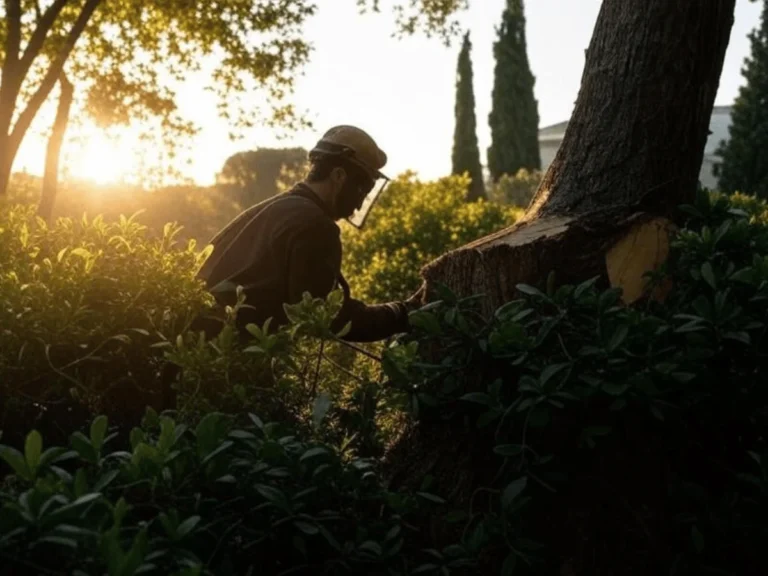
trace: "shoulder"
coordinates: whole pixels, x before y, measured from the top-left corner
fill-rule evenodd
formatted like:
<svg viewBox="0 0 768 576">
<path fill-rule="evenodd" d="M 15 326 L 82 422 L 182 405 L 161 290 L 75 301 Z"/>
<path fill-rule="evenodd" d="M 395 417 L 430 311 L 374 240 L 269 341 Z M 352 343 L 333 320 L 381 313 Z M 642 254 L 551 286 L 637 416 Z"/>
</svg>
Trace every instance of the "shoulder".
<svg viewBox="0 0 768 576">
<path fill-rule="evenodd" d="M 268 219 L 272 221 L 277 236 L 289 242 L 296 240 L 324 245 L 333 245 L 340 244 L 340 229 L 315 202 L 299 195 L 287 194 L 270 205 Z"/>
</svg>

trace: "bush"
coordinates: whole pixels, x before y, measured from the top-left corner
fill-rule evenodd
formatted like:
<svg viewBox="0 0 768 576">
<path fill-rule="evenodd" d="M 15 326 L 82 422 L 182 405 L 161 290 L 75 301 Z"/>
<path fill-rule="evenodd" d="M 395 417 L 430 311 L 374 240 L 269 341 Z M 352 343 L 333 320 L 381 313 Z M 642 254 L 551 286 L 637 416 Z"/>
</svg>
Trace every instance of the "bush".
<svg viewBox="0 0 768 576">
<path fill-rule="evenodd" d="M 488 186 L 488 195 L 490 200 L 499 203 L 518 207 L 522 209 L 526 209 L 530 203 L 534 195 L 537 190 L 543 176 L 542 171 L 529 171 L 525 169 L 521 169 L 514 175 L 503 174 L 498 181 Z"/>
<path fill-rule="evenodd" d="M 0 296 L 12 305 L 0 311 L 0 366 L 8 427 L 0 453 L 10 470 L 0 489 L 0 553 L 16 573 L 248 573 L 250 565 L 266 573 L 480 574 L 639 574 L 766 573 L 761 547 L 768 533 L 768 395 L 765 383 L 768 378 L 768 205 L 751 197 L 701 193 L 676 237 L 666 267 L 652 276 L 652 285 L 672 282 L 665 302 L 645 300 L 631 307 L 621 305 L 619 293 L 592 279 L 576 286 L 558 286 L 554 274 L 545 286 L 518 286 L 521 295 L 486 319 L 475 312 L 479 295 L 461 299 L 440 287 L 437 299 L 412 316 L 415 332 L 358 362 L 328 329 L 340 294 L 288 307 L 292 325 L 279 329 L 251 326 L 248 343 L 236 343 L 231 329 L 208 341 L 184 329 L 189 317 L 210 301 L 192 275 L 200 256 L 193 247 L 172 249 L 172 226 L 164 239 L 147 239 L 139 224 L 64 221 L 47 230 L 21 207 L 0 215 Z M 429 250 L 449 234 L 463 235 L 467 219 L 478 229 L 509 212 L 488 203 L 461 204 L 462 183 L 453 178 L 425 185 L 405 178 L 392 185 L 393 212 L 377 206 L 378 223 L 352 239 L 356 263 L 396 249 L 398 214 L 406 239 L 423 229 Z M 103 392 L 114 379 L 150 377 L 162 354 L 182 368 L 178 411 L 158 417 L 151 409 L 141 430 L 128 432 L 120 421 L 113 437 L 103 417 L 74 435 L 108 401 Z M 50 404 L 72 393 L 92 399 L 84 414 L 65 415 Z M 30 406 L 41 399 L 54 414 L 47 429 L 10 406 Z M 20 373 L 39 377 L 38 389 L 15 378 Z M 241 419 L 245 411 L 258 413 L 273 424 Z M 43 451 L 41 439 L 70 447 Z M 419 426 L 404 426 L 404 408 Z M 65 429 L 69 442 L 48 439 L 61 434 Z M 381 465 L 374 460 L 392 445 Z M 362 238 L 374 244 L 366 254 Z"/>
<path fill-rule="evenodd" d="M 411 173 L 407 173 L 389 184 L 370 214 L 363 230 L 357 230 L 348 225 L 343 227 L 344 272 L 355 297 L 370 301 L 388 301 L 407 298 L 421 285 L 420 269 L 434 259 L 452 249 L 513 224 L 520 211 L 483 201 L 469 203 L 465 201 L 470 181 L 467 177 L 451 176 L 432 182 L 421 182 Z"/>
<path fill-rule="evenodd" d="M 236 186 L 223 184 L 211 187 L 177 186 L 148 190 L 128 185 L 110 185 L 102 186 L 80 182 L 64 182 L 60 183 L 53 214 L 53 222 L 60 217 L 80 220 L 85 214 L 91 219 L 99 215 L 107 222 L 118 220 L 121 215 L 141 214 L 141 220 L 149 237 L 162 237 L 165 225 L 170 222 L 181 227 L 175 238 L 186 241 L 194 238 L 200 246 L 206 244 L 217 232 L 243 209 L 237 200 L 239 192 Z M 11 205 L 20 204 L 37 207 L 39 201 L 42 183 L 40 178 L 14 173 L 6 202 Z"/>
<path fill-rule="evenodd" d="M 145 227 L 128 217 L 108 224 L 103 219 L 60 219 L 50 228 L 34 216 L 34 208 L 18 206 L 0 211 L 0 357 L 0 411 L 3 429 L 12 431 L 35 417 L 27 410 L 63 419 L 71 406 L 61 400 L 68 398 L 97 411 L 107 409 L 110 402 L 127 411 L 134 400 L 141 403 L 140 410 L 157 389 L 156 374 L 162 356 L 152 347 L 183 332 L 195 316 L 212 302 L 210 297 L 193 275 L 205 254 L 199 252 L 191 240 L 184 249 L 175 247 L 176 226 L 167 225 L 161 238 L 149 239 Z M 143 390 L 141 398 L 130 398 Z"/>
<path fill-rule="evenodd" d="M 525 573 L 626 574 L 649 573 L 698 574 L 706 573 L 763 574 L 768 568 L 760 547 L 768 535 L 768 337 L 768 221 L 765 203 L 741 196 L 730 198 L 703 193 L 695 206 L 683 207 L 690 219 L 675 239 L 667 266 L 653 278 L 652 286 L 671 281 L 674 289 L 663 303 L 648 300 L 633 307 L 622 306 L 619 291 L 599 286 L 595 278 L 577 286 L 557 286 L 554 277 L 543 287 L 519 285 L 520 299 L 501 306 L 489 321 L 474 313 L 476 297 L 459 300 L 447 290 L 411 319 L 419 328 L 396 361 L 385 365 L 390 379 L 411 397 L 408 404 L 427 430 L 427 438 L 441 438 L 434 428 L 446 427 L 445 445 L 406 436 L 400 447 L 401 468 L 418 470 L 433 461 L 444 464 L 432 473 L 441 478 L 462 478 L 452 466 L 476 471 L 471 487 L 447 482 L 436 486 L 437 493 L 474 494 L 465 504 L 475 511 L 464 529 L 477 533 L 494 560 L 487 570 L 518 565 Z M 463 429 L 463 450 L 455 447 L 456 430 L 468 420 L 474 424 Z M 472 504 L 478 493 L 486 494 L 482 505 Z M 438 358 L 423 357 L 430 350 L 439 350 Z"/>
<path fill-rule="evenodd" d="M 300 440 L 281 424 L 262 422 L 255 414 L 243 425 L 219 413 L 208 414 L 192 429 L 149 411 L 142 427 L 133 428 L 125 451 L 116 446 L 121 439 L 109 433 L 107 418 L 95 418 L 86 434 L 74 432 L 67 448 L 53 446 L 43 451 L 43 439 L 35 430 L 27 436 L 23 452 L 0 445 L 0 454 L 16 474 L 0 492 L 0 548 L 6 569 L 15 574 L 160 574 L 164 575 L 325 573 L 332 574 L 424 574 L 430 557 L 414 547 L 414 527 L 409 520 L 441 500 L 428 493 L 398 495 L 385 490 L 374 462 L 353 457 L 330 446 Z M 466 551 L 453 560 L 455 567 L 468 562 Z"/>
</svg>

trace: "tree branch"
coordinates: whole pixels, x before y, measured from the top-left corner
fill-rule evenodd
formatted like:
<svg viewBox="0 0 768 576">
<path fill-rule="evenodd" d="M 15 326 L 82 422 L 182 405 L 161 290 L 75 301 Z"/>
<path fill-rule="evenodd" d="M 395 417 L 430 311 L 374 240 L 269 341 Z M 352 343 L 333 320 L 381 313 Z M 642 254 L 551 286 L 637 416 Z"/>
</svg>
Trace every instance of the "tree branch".
<svg viewBox="0 0 768 576">
<path fill-rule="evenodd" d="M 64 66 L 76 43 L 96 9 L 103 0 L 87 0 L 84 5 L 75 23 L 69 33 L 61 49 L 49 67 L 38 88 L 30 99 L 15 125 L 11 134 L 9 145 L 9 149 L 13 151 L 17 150 L 23 138 L 40 108 L 47 98 L 61 75 Z M 60 2 L 67 0 L 56 0 Z"/>
<path fill-rule="evenodd" d="M 21 37 L 21 9 L 20 0 L 5 0 L 6 17 L 8 24 L 8 31 L 5 44 L 5 63 L 3 67 L 3 75 L 4 77 L 7 64 L 18 62 Z"/>
<path fill-rule="evenodd" d="M 38 23 L 25 49 L 20 61 L 20 67 L 21 75 L 25 76 L 35 58 L 39 55 L 41 49 L 47 36 L 63 9 L 70 0 L 55 0 L 38 19 Z"/>
<path fill-rule="evenodd" d="M 5 0 L 6 19 L 8 28 L 4 46 L 5 54 L 0 77 L 0 138 L 7 137 L 12 119 L 14 105 L 21 87 L 21 79 L 18 73 L 19 53 L 21 34 L 21 9 L 20 0 Z M 0 151 L 0 156 L 4 154 L 4 151 Z"/>
</svg>

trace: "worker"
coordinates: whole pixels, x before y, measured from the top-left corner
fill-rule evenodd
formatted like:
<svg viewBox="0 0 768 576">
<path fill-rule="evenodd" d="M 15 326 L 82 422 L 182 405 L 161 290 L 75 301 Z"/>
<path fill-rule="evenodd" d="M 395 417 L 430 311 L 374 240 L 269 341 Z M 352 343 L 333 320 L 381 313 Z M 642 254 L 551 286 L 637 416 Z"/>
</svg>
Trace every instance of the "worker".
<svg viewBox="0 0 768 576">
<path fill-rule="evenodd" d="M 420 305 L 421 290 L 406 300 L 374 305 L 368 305 L 351 297 L 349 287 L 341 272 L 342 250 L 338 220 L 346 219 L 361 228 L 369 211 L 388 180 L 381 171 L 388 158 L 368 133 L 354 126 L 337 126 L 326 132 L 309 153 L 309 173 L 291 189 L 245 210 L 212 238 L 213 251 L 198 273 L 220 305 L 235 305 L 237 286 L 243 286 L 246 307 L 238 310 L 237 325 L 242 334 L 247 323 L 262 325 L 270 317 L 274 326 L 288 323 L 283 305 L 300 302 L 305 291 L 315 298 L 325 298 L 333 289 L 342 288 L 344 295 L 343 305 L 331 328 L 338 333 L 348 322 L 352 329 L 342 338 L 354 342 L 373 342 L 408 331 L 408 313 Z"/>
</svg>

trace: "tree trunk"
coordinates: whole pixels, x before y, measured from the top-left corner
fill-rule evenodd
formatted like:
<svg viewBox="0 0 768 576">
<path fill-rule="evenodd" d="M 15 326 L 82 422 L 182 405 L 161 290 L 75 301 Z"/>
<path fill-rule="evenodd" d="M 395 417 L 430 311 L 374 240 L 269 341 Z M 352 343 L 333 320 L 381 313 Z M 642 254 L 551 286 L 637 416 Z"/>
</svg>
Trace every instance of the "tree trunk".
<svg viewBox="0 0 768 576">
<path fill-rule="evenodd" d="M 6 36 L 5 52 L 0 89 L 0 197 L 6 194 L 14 161 L 23 140 L 35 117 L 57 82 L 68 58 L 102 0 L 86 0 L 56 55 L 51 61 L 37 87 L 11 129 L 11 120 L 17 110 L 19 90 L 33 63 L 39 55 L 48 33 L 67 4 L 69 0 L 56 0 L 48 6 L 44 13 L 38 15 L 38 20 L 29 41 L 20 58 L 18 56 L 18 29 L 21 14 L 18 0 L 8 0 L 5 5 L 13 8 L 13 16 L 8 9 L 9 32 Z"/>
<path fill-rule="evenodd" d="M 46 221 L 51 222 L 57 190 L 59 166 L 61 150 L 68 123 L 70 111 L 73 99 L 74 87 L 63 72 L 59 78 L 60 94 L 56 114 L 46 151 L 45 166 L 40 203 L 38 207 L 38 215 Z"/>
<path fill-rule="evenodd" d="M 484 293 L 483 313 L 489 315 L 504 302 L 520 297 L 515 287 L 520 283 L 542 285 L 551 271 L 556 271 L 556 283 L 575 283 L 598 275 L 603 286 L 621 286 L 627 304 L 645 295 L 643 274 L 666 260 L 676 207 L 694 198 L 710 120 L 732 24 L 735 0 L 603 0 L 586 59 L 581 89 L 562 144 L 521 222 L 442 256 L 422 270 L 427 289 L 440 282 L 461 297 Z M 569 478 L 570 494 L 560 494 L 553 513 L 540 528 L 547 554 L 558 567 L 551 573 L 604 575 L 670 573 L 664 553 L 649 552 L 658 542 L 643 541 L 636 521 L 624 517 L 605 490 L 579 491 L 589 483 L 583 478 Z M 479 487 L 488 485 L 489 440 L 461 423 L 450 420 L 418 424 L 396 445 L 388 458 L 394 486 L 417 486 L 426 473 L 438 480 L 431 490 L 452 497 L 457 505 L 465 504 Z M 619 446 L 609 462 L 595 463 L 595 474 L 608 482 L 620 476 L 619 470 L 647 468 L 644 483 L 629 490 L 634 509 L 650 510 L 651 540 L 662 537 L 664 484 L 656 453 L 628 453 Z M 557 433 L 573 434 L 567 425 Z M 630 553 L 646 552 L 628 561 Z"/>
<path fill-rule="evenodd" d="M 461 295 L 486 293 L 486 312 L 514 297 L 516 283 L 541 283 L 552 269 L 561 281 L 577 280 L 598 274 L 610 280 L 609 270 L 614 269 L 613 280 L 626 289 L 628 302 L 640 292 L 641 269 L 631 277 L 615 272 L 622 266 L 634 267 L 621 249 L 623 238 L 639 232 L 649 241 L 653 230 L 660 230 L 658 254 L 666 253 L 665 236 L 677 206 L 693 199 L 732 23 L 735 0 L 692 2 L 688 0 L 604 0 L 587 54 L 580 92 L 562 144 L 522 220 L 511 227 L 447 254 L 424 268 L 426 284 L 443 283 Z M 633 255 L 655 263 L 659 256 L 633 250 Z"/>
</svg>

